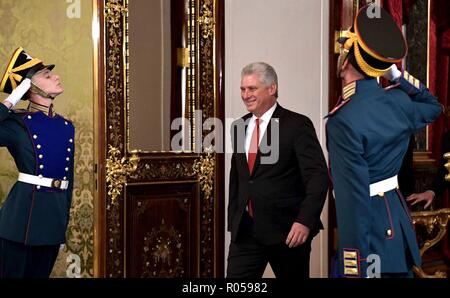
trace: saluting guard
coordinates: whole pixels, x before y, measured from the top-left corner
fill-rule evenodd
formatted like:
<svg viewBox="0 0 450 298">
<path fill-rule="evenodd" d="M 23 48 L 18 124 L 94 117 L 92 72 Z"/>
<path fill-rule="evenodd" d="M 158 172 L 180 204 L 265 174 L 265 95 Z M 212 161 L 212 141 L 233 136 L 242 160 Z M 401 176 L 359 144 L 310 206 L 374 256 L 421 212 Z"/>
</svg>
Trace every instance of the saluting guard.
<svg viewBox="0 0 450 298">
<path fill-rule="evenodd" d="M 65 235 L 69 219 L 74 179 L 74 150 L 75 130 L 72 122 L 54 112 L 53 99 L 64 91 L 59 77 L 51 71 L 55 65 L 44 65 L 42 61 L 29 55 L 22 48 L 18 48 L 13 55 L 0 82 L 0 91 L 10 94 L 0 105 L 0 145 L 7 148 L 14 159 L 19 172 L 17 181 L 13 186 L 0 210 L 0 278 L 19 277 L 48 277 L 52 270 L 61 244 L 65 243 Z M 22 99 L 30 102 L 26 110 L 15 110 L 11 109 Z"/>
<path fill-rule="evenodd" d="M 341 98 L 336 108 L 328 115 L 327 132 L 327 143 L 329 154 L 331 175 L 335 197 L 339 248 L 337 258 L 338 270 L 341 276 L 352 277 L 383 276 L 406 277 L 412 276 L 412 266 L 419 266 L 421 262 L 416 236 L 407 205 L 398 187 L 398 174 L 412 134 L 434 121 L 441 112 L 441 105 L 425 86 L 406 72 L 400 72 L 394 64 L 402 61 L 407 52 L 407 46 L 402 33 L 392 18 L 383 8 L 377 7 L 380 12 L 379 17 L 369 13 L 370 6 L 365 6 L 358 12 L 353 25 L 339 41 L 341 45 L 341 53 L 338 64 L 338 75 L 342 80 L 344 86 Z M 384 89 L 378 84 L 376 77 L 383 76 L 393 82 L 391 87 Z"/>
</svg>

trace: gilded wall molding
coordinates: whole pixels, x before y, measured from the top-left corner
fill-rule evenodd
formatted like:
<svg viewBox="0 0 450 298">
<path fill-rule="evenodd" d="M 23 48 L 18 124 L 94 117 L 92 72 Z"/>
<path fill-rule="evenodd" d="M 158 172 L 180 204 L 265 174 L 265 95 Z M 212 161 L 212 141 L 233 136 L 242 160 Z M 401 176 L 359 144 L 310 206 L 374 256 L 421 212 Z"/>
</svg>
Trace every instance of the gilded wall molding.
<svg viewBox="0 0 450 298">
<path fill-rule="evenodd" d="M 412 212 L 412 217 L 413 223 L 416 227 L 419 225 L 425 226 L 427 235 L 434 235 L 433 239 L 424 239 L 421 244 L 420 251 L 420 255 L 423 256 L 426 251 L 438 243 L 444 237 L 447 232 L 447 224 L 450 218 L 450 209 L 448 208 L 432 211 L 428 211 Z M 433 274 L 435 275 L 429 275 L 424 272 L 422 268 L 414 267 L 413 269 L 416 274 L 417 275 L 422 278 L 445 278 L 447 277 L 445 272 L 438 271 Z"/>
<path fill-rule="evenodd" d="M 109 145 L 108 158 L 106 162 L 106 181 L 108 189 L 108 195 L 110 200 L 107 205 L 107 209 L 109 222 L 108 221 L 110 235 L 109 242 L 110 247 L 108 252 L 111 256 L 117 254 L 122 258 L 113 263 L 117 266 L 117 274 L 121 275 L 123 271 L 118 267 L 123 265 L 119 262 L 123 260 L 123 252 L 122 245 L 120 242 L 123 236 L 123 229 L 121 223 L 122 218 L 120 217 L 124 202 L 118 200 L 123 196 L 123 188 L 129 175 L 136 171 L 139 159 L 135 152 L 128 158 L 126 157 L 122 157 L 120 150 Z M 110 272 L 110 277 L 116 276 L 111 273 Z"/>
<path fill-rule="evenodd" d="M 196 179 L 196 175 L 193 170 L 194 160 L 179 161 L 175 161 L 172 159 L 157 160 L 155 159 L 148 159 L 146 160 L 142 160 L 138 165 L 137 169 L 130 177 L 130 182 L 137 183 L 150 180 L 152 181 L 165 180 L 179 180 Z"/>
<path fill-rule="evenodd" d="M 123 149 L 123 136 L 122 125 L 124 101 L 123 63 L 124 65 L 122 49 L 124 42 L 124 19 L 127 12 L 127 0 L 105 0 L 105 17 L 107 34 L 106 41 L 106 91 L 107 127 L 107 133 L 108 143 L 122 151 Z"/>
<path fill-rule="evenodd" d="M 450 152 L 448 152 L 443 155 L 443 156 L 446 161 L 445 166 L 444 164 L 445 169 L 446 167 L 447 173 L 445 177 L 445 181 L 450 182 Z"/>
<path fill-rule="evenodd" d="M 201 155 L 197 162 L 194 164 L 193 169 L 196 174 L 199 181 L 203 197 L 207 201 L 207 205 L 211 199 L 213 195 L 214 186 L 215 168 L 216 164 L 215 161 L 215 157 L 213 153 L 206 153 Z"/>
<path fill-rule="evenodd" d="M 198 20 L 197 20 L 201 27 L 202 31 L 202 37 L 205 39 L 209 39 L 209 37 L 214 36 L 216 22 L 215 21 L 213 9 L 212 4 L 211 2 L 205 2 L 202 6 L 200 18 L 199 16 Z"/>
<path fill-rule="evenodd" d="M 207 119 L 216 115 L 215 106 L 216 91 L 215 88 L 215 71 L 216 67 L 214 59 L 214 51 L 215 31 L 213 30 L 212 34 L 208 33 L 202 39 L 198 39 L 199 44 L 198 49 L 199 47 L 200 58 L 198 78 L 199 78 L 199 94 L 200 108 L 202 112 L 203 119 Z M 215 5 L 215 0 L 199 0 L 203 9 L 198 19 L 207 18 L 212 18 L 209 22 L 209 24 L 216 23 L 214 11 Z M 202 14 L 206 12 L 206 16 Z M 208 133 L 204 132 L 204 136 Z M 213 26 L 214 30 L 215 26 Z"/>
<path fill-rule="evenodd" d="M 199 78 L 199 107 L 202 111 L 202 117 L 205 119 L 216 117 L 217 113 L 216 104 L 217 92 L 216 87 L 216 65 L 214 57 L 215 49 L 216 32 L 217 28 L 213 24 L 217 24 L 216 15 L 216 0 L 199 0 L 199 5 L 202 9 L 198 12 L 199 16 L 199 20 L 203 20 L 203 33 L 202 38 L 198 38 L 199 64 L 197 77 Z M 210 181 L 208 177 L 208 185 L 212 187 L 206 186 L 207 192 L 202 191 L 201 195 L 202 199 L 200 208 L 201 212 L 201 227 L 200 236 L 201 244 L 203 248 L 200 254 L 200 273 L 201 277 L 209 277 L 213 276 L 214 264 L 214 222 L 216 219 L 214 213 L 214 207 L 216 203 L 214 199 L 215 195 L 215 185 L 217 185 L 217 181 Z M 208 131 L 203 131 L 203 139 L 208 133 Z M 207 24 L 205 20 L 208 20 Z"/>
<path fill-rule="evenodd" d="M 110 1 L 106 1 L 105 10 L 105 14 L 107 22 L 113 27 L 119 28 L 120 27 L 122 23 L 121 19 L 128 10 L 127 5 L 123 1 L 117 0 L 112 0 Z"/>
<path fill-rule="evenodd" d="M 214 204 L 214 189 L 215 167 L 216 166 L 215 159 L 215 155 L 212 153 L 204 153 L 194 165 L 194 171 L 197 175 L 200 184 L 201 192 L 201 208 L 203 216 L 201 218 L 201 231 L 200 236 L 203 249 L 200 255 L 200 266 L 201 268 L 200 273 L 202 277 L 209 277 L 213 274 L 214 254 L 214 249 L 212 246 L 214 243 L 213 232 Z"/>
<path fill-rule="evenodd" d="M 123 54 L 125 17 L 127 12 L 127 0 L 105 0 L 104 5 L 105 49 L 105 89 L 106 137 L 106 145 L 114 147 L 124 156 L 124 134 L 123 125 L 125 117 L 124 112 L 124 88 L 123 71 L 124 67 Z M 120 193 L 115 196 L 116 205 L 112 203 L 110 194 L 106 199 L 106 221 L 105 225 L 106 235 L 106 277 L 123 277 L 124 275 L 123 219 L 123 193 Z"/>
<path fill-rule="evenodd" d="M 135 152 L 129 158 L 121 156 L 121 152 L 116 148 L 109 145 L 108 158 L 106 162 L 106 181 L 108 188 L 108 194 L 110 198 L 112 204 L 117 204 L 117 199 L 121 194 L 124 186 L 127 181 L 127 177 L 136 171 L 139 162 L 139 158 Z"/>
</svg>

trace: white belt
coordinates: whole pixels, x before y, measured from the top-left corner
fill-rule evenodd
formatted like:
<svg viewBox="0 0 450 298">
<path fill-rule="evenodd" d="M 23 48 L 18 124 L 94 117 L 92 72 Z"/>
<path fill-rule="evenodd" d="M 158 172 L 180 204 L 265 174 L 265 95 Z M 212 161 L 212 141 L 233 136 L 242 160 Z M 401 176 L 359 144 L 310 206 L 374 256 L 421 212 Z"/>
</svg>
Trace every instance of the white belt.
<svg viewBox="0 0 450 298">
<path fill-rule="evenodd" d="M 372 184 L 370 184 L 370 196 L 380 195 L 383 196 L 385 192 L 392 190 L 398 187 L 398 179 L 397 175 L 396 175 L 392 177 Z"/>
<path fill-rule="evenodd" d="M 22 182 L 39 186 L 62 189 L 63 190 L 67 189 L 70 181 L 41 177 L 37 176 L 23 173 L 19 173 L 18 180 Z"/>
</svg>

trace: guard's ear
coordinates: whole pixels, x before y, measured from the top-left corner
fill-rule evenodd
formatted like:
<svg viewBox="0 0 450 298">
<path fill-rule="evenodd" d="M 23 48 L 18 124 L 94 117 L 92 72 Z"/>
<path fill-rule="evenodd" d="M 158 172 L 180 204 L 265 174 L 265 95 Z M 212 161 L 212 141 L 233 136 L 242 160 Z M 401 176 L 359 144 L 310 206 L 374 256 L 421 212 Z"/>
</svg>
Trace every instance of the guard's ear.
<svg viewBox="0 0 450 298">
<path fill-rule="evenodd" d="M 346 70 L 348 66 L 349 62 L 348 58 L 346 58 L 343 63 L 342 66 L 341 70 Z"/>
</svg>

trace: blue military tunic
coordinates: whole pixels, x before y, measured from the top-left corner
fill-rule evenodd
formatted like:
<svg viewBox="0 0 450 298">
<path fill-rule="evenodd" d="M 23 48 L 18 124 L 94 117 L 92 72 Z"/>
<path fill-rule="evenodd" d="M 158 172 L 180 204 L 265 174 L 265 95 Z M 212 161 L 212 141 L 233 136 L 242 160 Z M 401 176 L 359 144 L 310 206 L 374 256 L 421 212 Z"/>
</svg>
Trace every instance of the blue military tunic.
<svg viewBox="0 0 450 298">
<path fill-rule="evenodd" d="M 436 98 L 430 94 L 428 90 L 416 80 L 409 76 L 409 80 L 401 78 L 397 87 L 386 90 L 380 87 L 375 79 L 356 81 L 352 90 L 345 91 L 349 96 L 341 106 L 330 114 L 327 126 L 327 143 L 330 160 L 330 167 L 335 197 L 339 246 L 338 255 L 339 273 L 348 276 L 365 276 L 368 263 L 366 259 L 372 255 L 379 256 L 381 263 L 381 273 L 407 273 L 412 265 L 420 265 L 420 257 L 414 229 L 406 203 L 397 188 L 374 196 L 370 195 L 370 184 L 385 180 L 398 174 L 405 154 L 407 150 L 411 134 L 423 128 L 435 120 L 441 112 L 441 107 Z"/>
<path fill-rule="evenodd" d="M 64 190 L 59 188 L 39 186 L 19 181 L 15 183 L 0 210 L 0 238 L 30 245 L 57 245 L 65 242 L 65 234 L 68 223 L 72 196 L 74 161 L 74 127 L 72 123 L 59 115 L 49 116 L 41 111 L 34 112 L 28 111 L 17 112 L 9 111 L 4 105 L 0 104 L 0 146 L 6 146 L 14 159 L 19 172 L 27 174 L 69 182 L 68 188 Z"/>
</svg>

